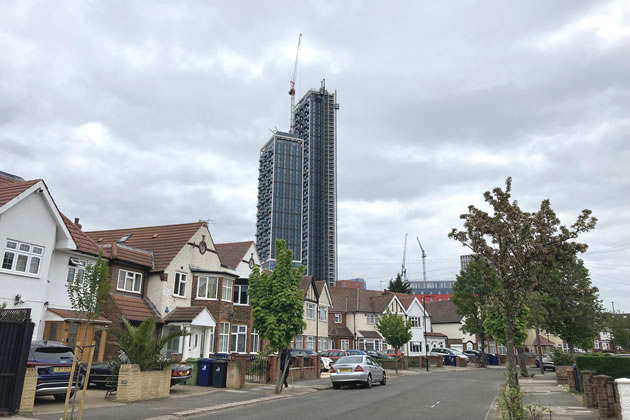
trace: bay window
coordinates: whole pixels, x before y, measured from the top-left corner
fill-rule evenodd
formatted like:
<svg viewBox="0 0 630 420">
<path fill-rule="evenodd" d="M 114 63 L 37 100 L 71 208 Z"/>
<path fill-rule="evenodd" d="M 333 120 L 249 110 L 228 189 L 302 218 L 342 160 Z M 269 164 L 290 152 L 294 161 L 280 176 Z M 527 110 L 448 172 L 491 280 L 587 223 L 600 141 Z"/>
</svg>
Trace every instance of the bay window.
<svg viewBox="0 0 630 420">
<path fill-rule="evenodd" d="M 223 280 L 222 289 L 222 300 L 225 301 L 232 301 L 233 280 L 224 278 Z"/>
<path fill-rule="evenodd" d="M 230 351 L 233 352 L 246 353 L 247 326 L 241 325 L 233 325 L 232 328 L 231 342 L 230 347 Z"/>
<path fill-rule="evenodd" d="M 216 277 L 202 276 L 198 278 L 197 298 L 204 299 L 217 299 L 217 294 L 218 278 Z"/>
<path fill-rule="evenodd" d="M 219 323 L 219 340 L 217 352 L 221 353 L 227 353 L 229 349 L 230 329 L 230 323 Z"/>
</svg>

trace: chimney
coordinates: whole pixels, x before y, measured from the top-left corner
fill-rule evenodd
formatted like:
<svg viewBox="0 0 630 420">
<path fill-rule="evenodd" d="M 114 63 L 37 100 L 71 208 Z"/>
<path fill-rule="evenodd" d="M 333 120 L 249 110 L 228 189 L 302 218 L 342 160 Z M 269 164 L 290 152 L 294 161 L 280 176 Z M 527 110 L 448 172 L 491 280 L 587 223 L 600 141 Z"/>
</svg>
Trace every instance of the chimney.
<svg viewBox="0 0 630 420">
<path fill-rule="evenodd" d="M 80 219 L 77 216 L 74 220 L 74 224 L 80 229 L 82 229 L 82 225 L 79 222 Z"/>
</svg>

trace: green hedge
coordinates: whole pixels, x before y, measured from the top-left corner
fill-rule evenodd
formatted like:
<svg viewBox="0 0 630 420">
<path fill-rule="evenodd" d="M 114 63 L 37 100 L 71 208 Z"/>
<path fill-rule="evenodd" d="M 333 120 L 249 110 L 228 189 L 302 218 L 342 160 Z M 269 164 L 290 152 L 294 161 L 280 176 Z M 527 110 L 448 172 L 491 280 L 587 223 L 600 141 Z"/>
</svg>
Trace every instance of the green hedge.
<svg viewBox="0 0 630 420">
<path fill-rule="evenodd" d="M 585 355 L 577 357 L 576 363 L 580 371 L 587 370 L 591 370 L 596 372 L 596 374 L 601 374 L 608 375 L 614 378 L 630 378 L 630 357 L 619 357 L 598 355 L 596 352 L 595 355 Z"/>
</svg>

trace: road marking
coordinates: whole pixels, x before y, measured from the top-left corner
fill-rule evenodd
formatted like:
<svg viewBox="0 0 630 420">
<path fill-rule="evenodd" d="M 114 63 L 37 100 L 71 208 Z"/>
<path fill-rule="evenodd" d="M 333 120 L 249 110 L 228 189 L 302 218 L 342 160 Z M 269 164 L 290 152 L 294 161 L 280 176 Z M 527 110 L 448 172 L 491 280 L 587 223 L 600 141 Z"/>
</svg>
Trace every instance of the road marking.
<svg viewBox="0 0 630 420">
<path fill-rule="evenodd" d="M 488 420 L 490 416 L 490 412 L 492 411 L 495 406 L 495 403 L 498 396 L 498 392 L 493 399 L 489 407 L 485 417 L 484 420 Z"/>
</svg>

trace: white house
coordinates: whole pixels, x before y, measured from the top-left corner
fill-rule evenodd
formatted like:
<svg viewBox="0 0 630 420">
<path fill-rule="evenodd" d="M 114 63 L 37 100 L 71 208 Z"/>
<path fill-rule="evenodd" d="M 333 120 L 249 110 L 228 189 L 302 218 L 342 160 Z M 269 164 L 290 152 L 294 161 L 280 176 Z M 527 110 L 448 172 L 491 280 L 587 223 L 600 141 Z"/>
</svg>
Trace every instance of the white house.
<svg viewBox="0 0 630 420">
<path fill-rule="evenodd" d="M 421 356 L 431 351 L 431 348 L 440 347 L 446 347 L 447 336 L 443 334 L 432 330 L 432 319 L 430 314 L 422 305 L 418 298 L 414 296 L 398 293 L 397 296 L 405 310 L 406 318 L 411 321 L 412 326 L 411 328 L 412 338 L 404 348 L 405 354 L 409 356 Z"/>
</svg>

